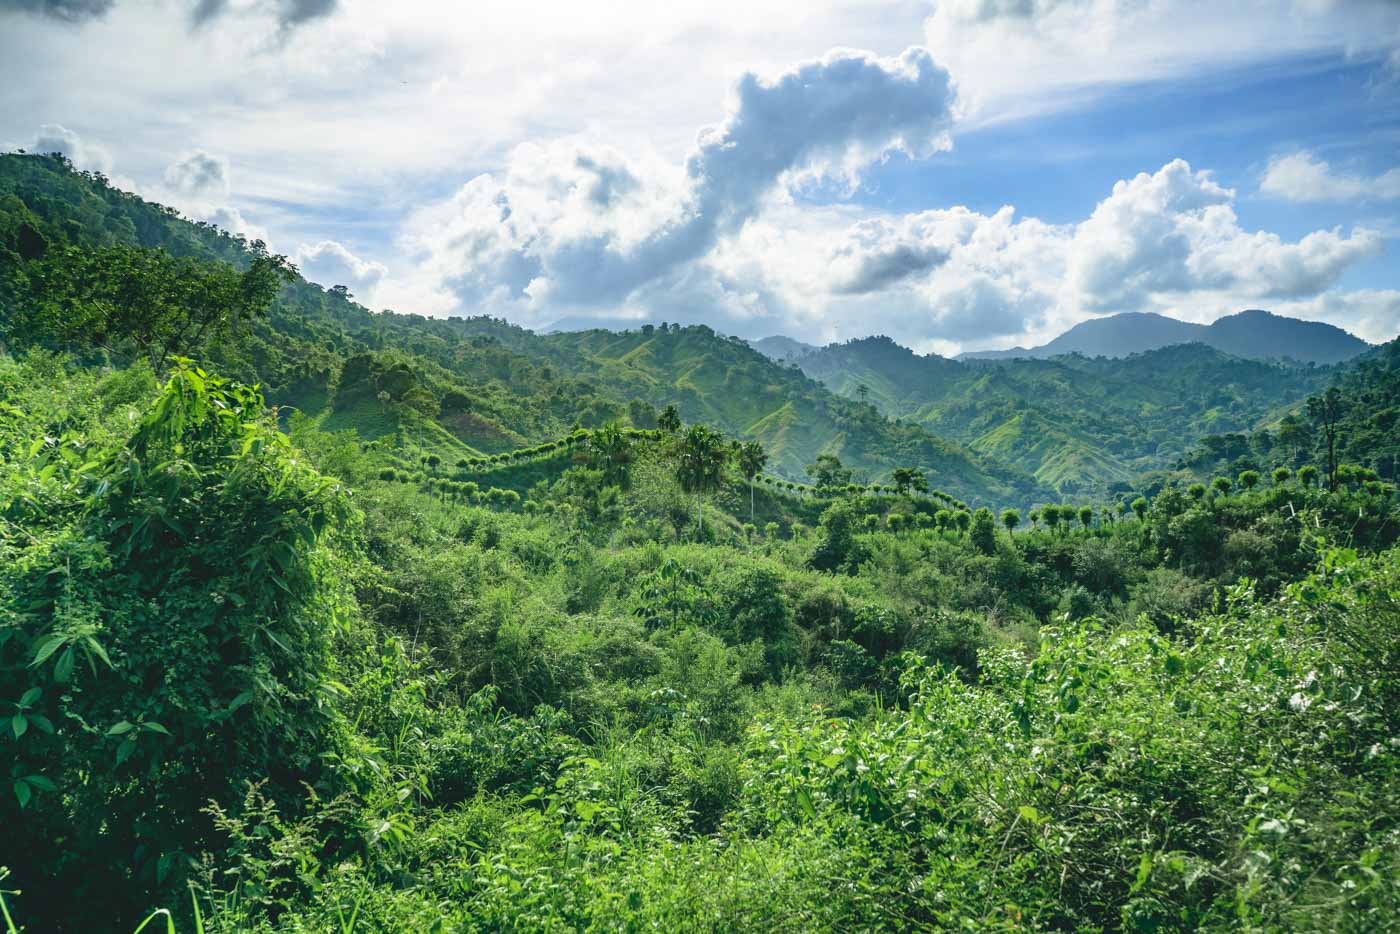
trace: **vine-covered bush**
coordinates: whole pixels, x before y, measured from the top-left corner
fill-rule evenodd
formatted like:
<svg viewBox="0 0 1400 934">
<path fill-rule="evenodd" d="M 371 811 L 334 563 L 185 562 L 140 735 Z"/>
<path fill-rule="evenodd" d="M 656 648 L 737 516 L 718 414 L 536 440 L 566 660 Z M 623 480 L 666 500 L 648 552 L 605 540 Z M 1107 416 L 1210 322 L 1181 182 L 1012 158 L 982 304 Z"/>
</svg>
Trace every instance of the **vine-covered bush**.
<svg viewBox="0 0 1400 934">
<path fill-rule="evenodd" d="M 275 428 L 257 391 L 181 365 L 125 437 L 103 448 L 63 426 L 83 412 L 6 410 L 3 416 L 15 456 L 0 463 L 0 679 L 9 708 L 1 743 L 13 793 L 0 796 L 7 849 L 26 854 L 16 879 L 42 918 L 78 905 L 101 928 L 124 906 L 142 906 L 144 893 L 183 875 L 192 859 L 215 844 L 203 806 L 242 792 L 243 782 L 256 779 L 281 796 L 326 779 L 325 761 L 340 729 L 329 678 L 331 627 L 351 609 L 323 539 L 348 512 L 347 497 L 334 480 L 318 475 Z"/>
</svg>

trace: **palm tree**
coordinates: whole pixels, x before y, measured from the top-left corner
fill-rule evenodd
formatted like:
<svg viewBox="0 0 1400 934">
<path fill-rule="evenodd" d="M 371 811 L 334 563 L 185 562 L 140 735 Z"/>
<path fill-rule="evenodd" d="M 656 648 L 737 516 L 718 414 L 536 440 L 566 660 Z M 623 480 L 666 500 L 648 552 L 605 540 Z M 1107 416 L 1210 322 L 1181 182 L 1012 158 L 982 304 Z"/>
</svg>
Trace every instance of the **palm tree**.
<svg viewBox="0 0 1400 934">
<path fill-rule="evenodd" d="M 595 461 L 602 469 L 606 480 L 610 483 L 621 484 L 626 478 L 626 467 L 631 459 L 631 441 L 616 421 L 610 421 L 595 431 L 589 440 L 589 447 Z"/>
<path fill-rule="evenodd" d="M 760 474 L 769 459 L 760 442 L 753 440 L 735 444 L 735 457 L 740 470 L 748 482 L 750 490 L 750 522 L 754 522 L 754 478 Z"/>
<path fill-rule="evenodd" d="M 680 430 L 681 424 L 681 420 L 677 409 L 674 404 L 668 404 L 658 418 L 657 423 L 659 429 L 668 434 L 675 434 Z"/>
<path fill-rule="evenodd" d="M 697 424 L 691 426 L 681 435 L 678 447 L 677 479 L 685 492 L 695 494 L 697 503 L 697 534 L 703 530 L 702 501 L 703 494 L 718 487 L 722 480 L 724 467 L 728 459 L 729 452 L 723 438 L 718 432 L 706 425 Z"/>
</svg>

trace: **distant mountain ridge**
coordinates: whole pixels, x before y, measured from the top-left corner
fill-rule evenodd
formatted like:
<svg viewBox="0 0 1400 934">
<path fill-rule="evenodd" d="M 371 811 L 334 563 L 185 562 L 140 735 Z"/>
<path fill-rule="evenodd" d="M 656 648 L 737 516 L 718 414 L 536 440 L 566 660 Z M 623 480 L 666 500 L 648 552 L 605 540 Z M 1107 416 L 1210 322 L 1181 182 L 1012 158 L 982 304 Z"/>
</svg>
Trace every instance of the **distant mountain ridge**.
<svg viewBox="0 0 1400 934">
<path fill-rule="evenodd" d="M 794 361 L 805 355 L 817 351 L 819 347 L 782 335 L 775 335 L 767 337 L 748 341 L 749 345 L 769 358 L 783 362 Z"/>
<path fill-rule="evenodd" d="M 1184 343 L 1200 343 L 1229 354 L 1248 359 L 1289 359 L 1304 363 L 1331 364 L 1349 360 L 1371 349 L 1372 345 L 1333 325 L 1281 316 L 1259 309 L 1251 309 L 1221 318 L 1207 326 L 1152 313 L 1124 313 L 1082 322 L 1040 347 L 963 353 L 958 360 L 1029 358 L 1042 359 L 1074 353 L 1090 357 L 1123 357 Z"/>
<path fill-rule="evenodd" d="M 1331 379 L 1333 368 L 1303 366 L 1271 360 L 1249 360 L 1196 342 L 1172 345 L 1123 358 L 1063 354 L 1053 359 L 952 360 L 935 355 L 919 355 L 883 336 L 830 345 L 795 360 L 804 373 L 845 397 L 868 401 L 889 417 L 919 425 L 936 436 L 952 439 L 995 461 L 1022 469 L 1043 484 L 1063 490 L 1102 489 L 1131 480 L 1144 472 L 1169 468 L 1201 436 L 1252 430 L 1281 408 L 1295 404 Z"/>
</svg>

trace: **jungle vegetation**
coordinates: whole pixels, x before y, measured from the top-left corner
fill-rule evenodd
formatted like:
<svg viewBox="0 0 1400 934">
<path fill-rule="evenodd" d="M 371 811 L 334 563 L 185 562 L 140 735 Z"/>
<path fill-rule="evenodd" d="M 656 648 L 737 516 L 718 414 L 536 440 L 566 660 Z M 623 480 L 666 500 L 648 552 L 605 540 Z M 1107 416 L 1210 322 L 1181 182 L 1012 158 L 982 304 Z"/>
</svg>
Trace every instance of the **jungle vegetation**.
<svg viewBox="0 0 1400 934">
<path fill-rule="evenodd" d="M 0 905 L 9 931 L 340 931 L 775 930 L 1376 931 L 1400 920 L 1400 521 L 1391 456 L 1396 344 L 1297 383 L 1273 409 L 1305 430 L 1244 433 L 1244 453 L 1198 454 L 1076 494 L 882 412 L 700 327 L 538 336 L 493 319 L 440 321 L 369 310 L 302 280 L 283 257 L 125 194 L 53 157 L 0 156 L 0 439 Z"/>
</svg>

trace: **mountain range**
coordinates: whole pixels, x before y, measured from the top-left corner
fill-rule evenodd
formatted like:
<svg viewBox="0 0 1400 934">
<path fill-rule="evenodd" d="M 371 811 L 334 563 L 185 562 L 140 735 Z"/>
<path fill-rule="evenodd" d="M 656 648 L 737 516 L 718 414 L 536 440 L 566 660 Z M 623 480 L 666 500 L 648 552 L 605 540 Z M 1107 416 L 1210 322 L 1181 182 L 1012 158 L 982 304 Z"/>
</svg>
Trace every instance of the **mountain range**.
<svg viewBox="0 0 1400 934">
<path fill-rule="evenodd" d="M 1179 344 L 1200 343 L 1235 356 L 1250 359 L 1286 359 L 1306 363 L 1331 364 L 1354 358 L 1373 346 L 1336 326 L 1277 315 L 1263 310 L 1251 309 L 1220 318 L 1208 326 L 1144 312 L 1118 314 L 1082 322 L 1040 347 L 967 352 L 958 359 L 1049 358 L 1069 354 L 1079 354 L 1090 357 L 1122 357 Z"/>
</svg>

